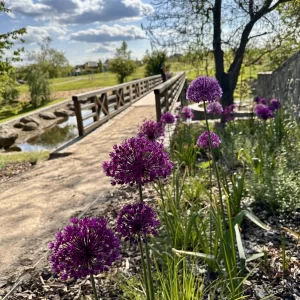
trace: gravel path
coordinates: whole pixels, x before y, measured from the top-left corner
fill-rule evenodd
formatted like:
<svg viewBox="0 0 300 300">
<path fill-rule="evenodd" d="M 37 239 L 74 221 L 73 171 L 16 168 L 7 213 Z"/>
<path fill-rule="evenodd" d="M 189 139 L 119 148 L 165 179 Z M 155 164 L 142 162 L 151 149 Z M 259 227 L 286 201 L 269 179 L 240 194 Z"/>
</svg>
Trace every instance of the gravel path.
<svg viewBox="0 0 300 300">
<path fill-rule="evenodd" d="M 138 125 L 146 118 L 155 120 L 154 94 L 153 99 L 153 106 L 149 106 L 149 95 L 146 100 L 142 99 L 134 105 L 80 141 L 64 150 L 64 154 L 54 159 L 39 164 L 32 170 L 14 178 L 0 185 L 1 194 L 0 201 L 1 205 L 0 218 L 0 279 L 21 275 L 26 269 L 30 269 L 46 251 L 48 242 L 53 239 L 55 232 L 66 224 L 71 216 L 77 215 L 89 207 L 96 198 L 112 189 L 109 179 L 105 177 L 100 164 L 106 160 L 114 144 L 118 144 L 125 139 L 136 135 Z"/>
</svg>

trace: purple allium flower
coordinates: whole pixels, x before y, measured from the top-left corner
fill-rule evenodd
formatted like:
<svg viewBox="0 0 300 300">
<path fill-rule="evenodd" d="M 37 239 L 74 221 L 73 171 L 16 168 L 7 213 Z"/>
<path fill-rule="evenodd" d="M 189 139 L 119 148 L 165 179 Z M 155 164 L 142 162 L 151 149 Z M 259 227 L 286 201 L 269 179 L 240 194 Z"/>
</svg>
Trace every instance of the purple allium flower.
<svg viewBox="0 0 300 300">
<path fill-rule="evenodd" d="M 210 103 L 207 107 L 207 112 L 211 114 L 215 114 L 218 115 L 222 114 L 223 110 L 223 108 L 221 104 L 217 102 L 214 102 Z"/>
<path fill-rule="evenodd" d="M 234 114 L 234 109 L 237 107 L 233 104 L 229 106 L 224 108 L 223 111 L 222 115 L 223 115 L 226 122 L 228 122 L 233 121 L 235 117 Z"/>
<path fill-rule="evenodd" d="M 119 258 L 119 240 L 111 229 L 107 228 L 107 221 L 103 218 L 85 218 L 80 220 L 76 218 L 70 220 L 71 224 L 67 226 L 61 231 L 56 234 L 56 241 L 49 244 L 49 248 L 51 249 L 51 255 L 49 261 L 54 272 L 60 275 L 63 280 L 70 278 L 76 279 L 85 277 L 90 274 L 95 275 L 108 269 L 107 267 L 112 265 L 113 262 Z"/>
<path fill-rule="evenodd" d="M 143 136 L 150 140 L 150 141 L 154 141 L 164 136 L 164 128 L 162 124 L 158 122 L 156 122 L 152 120 L 145 120 L 143 124 L 139 127 L 138 136 Z"/>
<path fill-rule="evenodd" d="M 276 99 L 272 99 L 270 102 L 269 109 L 272 111 L 279 110 L 281 107 L 281 103 Z"/>
<path fill-rule="evenodd" d="M 184 114 L 185 119 L 193 119 L 194 117 L 194 116 L 193 112 L 191 108 L 187 106 L 185 106 L 184 108 L 183 106 L 182 113 L 183 114 Z"/>
<path fill-rule="evenodd" d="M 173 167 L 167 152 L 165 152 L 162 143 L 152 142 L 143 137 L 135 137 L 125 141 L 120 145 L 115 145 L 113 152 L 110 153 L 110 160 L 103 163 L 103 169 L 107 176 L 113 177 L 112 185 L 119 184 L 143 184 L 154 181 L 159 178 L 165 178 L 170 174 Z"/>
<path fill-rule="evenodd" d="M 260 104 L 266 105 L 267 103 L 267 99 L 264 98 L 260 98 L 259 103 Z"/>
<path fill-rule="evenodd" d="M 197 143 L 198 147 L 205 149 L 208 149 L 209 147 L 209 140 L 208 131 L 204 131 L 199 137 Z M 221 140 L 219 137 L 219 136 L 212 132 L 210 132 L 210 137 L 212 145 L 212 148 L 218 148 L 221 142 Z"/>
<path fill-rule="evenodd" d="M 214 78 L 206 76 L 200 76 L 191 82 L 190 86 L 188 87 L 187 94 L 187 99 L 188 99 L 194 102 L 198 103 L 202 101 L 211 102 L 216 101 L 221 98 L 222 94 L 222 90 L 217 80 Z"/>
<path fill-rule="evenodd" d="M 260 103 L 260 97 L 256 96 L 253 100 L 256 104 Z"/>
<path fill-rule="evenodd" d="M 262 104 L 258 104 L 254 107 L 254 111 L 258 118 L 260 118 L 264 120 L 266 120 L 272 117 L 273 117 L 273 113 L 272 112 L 266 105 Z"/>
<path fill-rule="evenodd" d="M 119 213 L 117 221 L 117 230 L 125 239 L 133 242 L 138 241 L 141 237 L 142 239 L 146 238 L 146 239 L 153 235 L 157 235 L 157 229 L 160 224 L 159 220 L 157 219 L 157 215 L 153 209 L 149 206 L 143 203 L 137 203 L 124 206 Z"/>
<path fill-rule="evenodd" d="M 175 123 L 175 119 L 174 115 L 169 112 L 164 113 L 161 117 L 160 122 L 164 124 L 171 124 Z"/>
</svg>

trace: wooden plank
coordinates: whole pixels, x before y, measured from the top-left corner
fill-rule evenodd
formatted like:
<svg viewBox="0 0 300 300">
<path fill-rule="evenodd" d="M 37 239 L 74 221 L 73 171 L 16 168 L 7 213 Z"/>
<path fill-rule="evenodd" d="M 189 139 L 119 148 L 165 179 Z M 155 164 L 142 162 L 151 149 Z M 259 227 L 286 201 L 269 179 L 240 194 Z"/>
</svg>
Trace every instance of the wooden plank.
<svg viewBox="0 0 300 300">
<path fill-rule="evenodd" d="M 93 117 L 94 118 L 95 117 L 97 113 L 96 112 L 92 112 L 92 113 L 87 115 L 82 118 L 83 120 L 83 121 Z"/>
<path fill-rule="evenodd" d="M 93 102 L 94 103 L 84 104 L 86 105 L 81 105 L 81 110 L 87 110 L 91 108 L 96 106 L 97 105 Z"/>
<path fill-rule="evenodd" d="M 74 103 L 74 109 L 76 117 L 78 130 L 79 136 L 84 136 L 84 129 L 82 117 L 80 104 L 77 96 L 73 96 L 72 99 Z"/>
<path fill-rule="evenodd" d="M 126 87 L 133 84 L 139 84 L 140 82 L 145 80 L 145 78 L 137 80 L 131 82 L 120 84 L 113 87 L 110 87 L 86 93 L 83 93 L 75 95 L 78 99 L 79 100 L 86 99 L 92 97 L 97 96 L 100 94 L 111 92 L 111 91 Z M 160 78 L 160 75 L 156 75 L 154 76 L 146 77 L 146 79 L 150 79 L 148 80 Z"/>
</svg>

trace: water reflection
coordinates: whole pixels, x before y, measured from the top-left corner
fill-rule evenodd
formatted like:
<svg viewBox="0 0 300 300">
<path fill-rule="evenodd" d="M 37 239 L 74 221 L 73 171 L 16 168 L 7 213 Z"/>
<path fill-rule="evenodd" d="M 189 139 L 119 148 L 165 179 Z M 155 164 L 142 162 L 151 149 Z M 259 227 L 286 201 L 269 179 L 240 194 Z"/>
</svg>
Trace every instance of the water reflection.
<svg viewBox="0 0 300 300">
<path fill-rule="evenodd" d="M 62 121 L 62 123 L 56 125 L 55 127 L 45 130 L 40 136 L 32 138 L 25 143 L 16 145 L 22 150 L 26 152 L 39 151 L 49 151 L 58 148 L 67 142 L 73 139 L 78 136 L 78 133 L 76 116 L 69 116 L 67 119 Z M 93 118 L 89 118 L 83 121 L 85 127 L 93 123 Z M 83 118 L 93 112 L 90 110 L 85 110 L 81 112 Z"/>
</svg>

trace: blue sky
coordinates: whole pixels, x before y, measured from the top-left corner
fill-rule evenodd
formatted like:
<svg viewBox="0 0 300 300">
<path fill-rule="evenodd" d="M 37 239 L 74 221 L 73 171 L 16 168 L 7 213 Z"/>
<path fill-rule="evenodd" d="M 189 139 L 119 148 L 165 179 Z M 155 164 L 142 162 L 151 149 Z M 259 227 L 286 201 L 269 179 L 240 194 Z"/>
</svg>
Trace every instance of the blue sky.
<svg viewBox="0 0 300 300">
<path fill-rule="evenodd" d="M 26 50 L 33 50 L 38 48 L 38 44 L 43 38 L 48 36 L 52 38 L 52 47 L 65 52 L 66 56 L 71 64 L 81 64 L 88 60 L 94 60 L 110 58 L 114 55 L 115 48 L 119 46 L 122 41 L 126 40 L 134 58 L 141 59 L 147 49 L 150 49 L 150 44 L 141 28 L 141 24 L 145 22 L 144 14 L 150 13 L 153 9 L 150 4 L 150 0 L 5 0 L 6 6 L 12 10 L 9 15 L 1 15 L 0 20 L 0 34 L 9 31 L 23 27 L 27 27 L 27 34 L 24 36 L 25 42 L 24 46 Z"/>
</svg>

